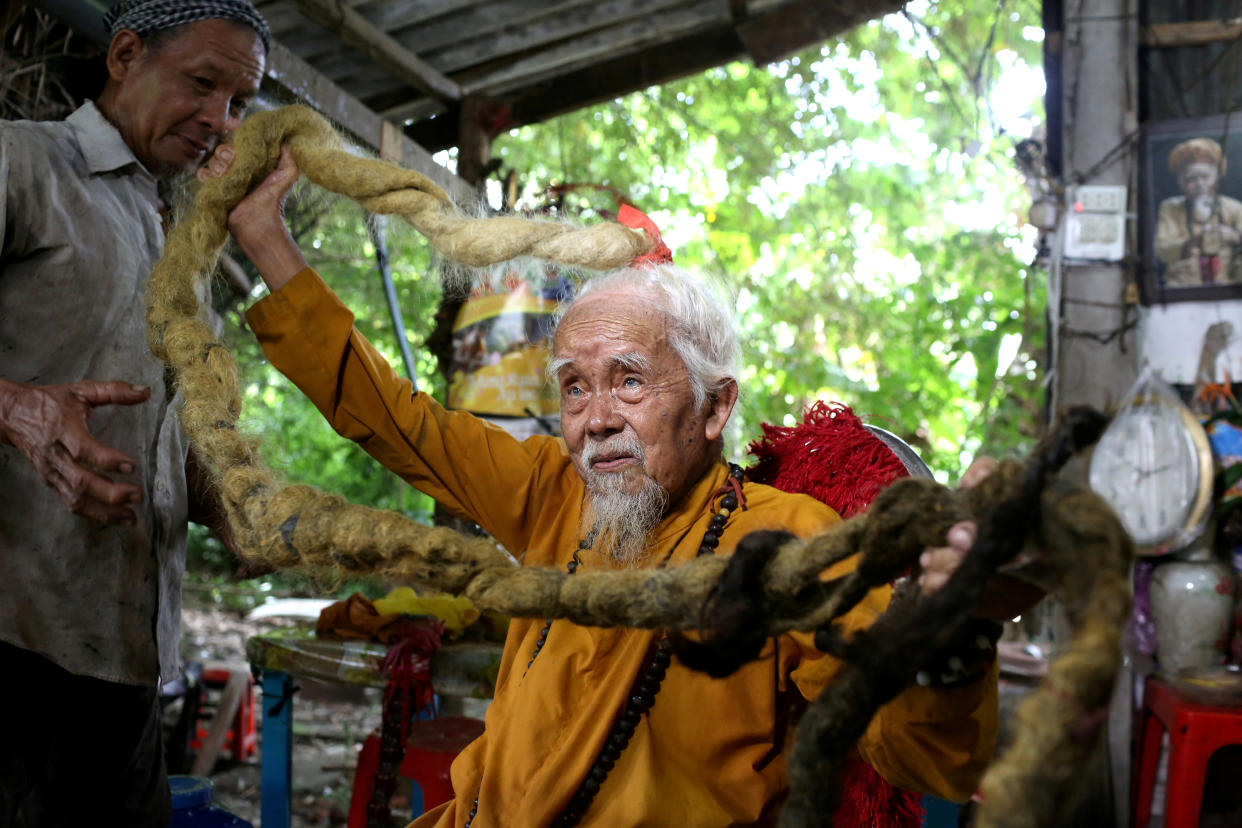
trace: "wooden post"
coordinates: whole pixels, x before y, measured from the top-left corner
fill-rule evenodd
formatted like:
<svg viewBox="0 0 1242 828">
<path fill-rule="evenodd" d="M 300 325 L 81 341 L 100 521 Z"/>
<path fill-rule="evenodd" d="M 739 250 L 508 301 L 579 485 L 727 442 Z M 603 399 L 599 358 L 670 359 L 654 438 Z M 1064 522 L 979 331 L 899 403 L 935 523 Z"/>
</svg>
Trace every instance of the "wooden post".
<svg viewBox="0 0 1242 828">
<path fill-rule="evenodd" d="M 485 197 L 486 174 L 490 159 L 491 134 L 485 127 L 484 116 L 491 105 L 485 98 L 469 97 L 463 101 L 458 122 L 458 177 L 473 188 L 477 198 Z M 445 295 L 441 299 L 434 328 L 427 340 L 427 347 L 436 358 L 439 372 L 444 382 L 446 406 L 448 389 L 452 367 L 452 326 L 465 297 Z M 461 205 L 468 210 L 473 205 Z"/>
<path fill-rule="evenodd" d="M 1137 143 L 1126 144 L 1137 128 L 1138 16 L 1136 0 L 1064 0 L 1064 32 L 1060 34 L 1062 76 L 1060 82 L 1063 152 L 1062 180 L 1067 184 L 1128 185 L 1131 215 L 1137 202 Z M 1049 342 L 1055 343 L 1050 405 L 1052 417 L 1078 403 L 1106 410 L 1115 405 L 1133 383 L 1137 370 L 1135 267 L 1122 264 L 1062 262 L 1058 267 L 1056 255 L 1049 274 Z M 1072 825 L 1128 825 L 1130 769 L 1131 668 L 1121 668 L 1109 712 L 1107 751 L 1089 769 L 1088 791 Z M 1129 250 L 1133 255 L 1137 233 L 1132 221 L 1128 226 Z M 1078 461 L 1070 471 L 1085 477 L 1085 463 Z"/>
<path fill-rule="evenodd" d="M 486 126 L 495 108 L 494 102 L 484 96 L 474 95 L 463 99 L 458 122 L 458 175 L 477 190 L 480 196 L 485 196 L 484 189 L 490 161 L 492 135 Z"/>
<path fill-rule="evenodd" d="M 1128 185 L 1131 211 L 1137 203 L 1137 143 L 1125 144 L 1137 126 L 1137 24 L 1131 0 L 1068 0 L 1065 5 L 1063 104 L 1064 179 L 1066 183 Z M 1052 391 L 1052 416 L 1080 403 L 1106 410 L 1118 402 L 1136 378 L 1136 296 L 1126 287 L 1135 280 L 1134 268 L 1125 265 L 1066 262 L 1049 274 L 1053 284 L 1049 301 L 1059 297 L 1059 306 L 1049 308 L 1051 320 L 1060 322 L 1048 335 L 1058 342 Z M 1134 223 L 1129 223 L 1130 239 L 1136 238 Z"/>
</svg>

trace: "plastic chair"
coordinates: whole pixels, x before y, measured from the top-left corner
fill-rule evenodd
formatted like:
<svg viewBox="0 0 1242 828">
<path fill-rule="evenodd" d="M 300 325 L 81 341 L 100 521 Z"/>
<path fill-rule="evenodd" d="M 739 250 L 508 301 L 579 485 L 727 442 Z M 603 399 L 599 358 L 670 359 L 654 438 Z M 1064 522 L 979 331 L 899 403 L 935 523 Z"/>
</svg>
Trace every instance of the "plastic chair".
<svg viewBox="0 0 1242 828">
<path fill-rule="evenodd" d="M 201 674 L 202 685 L 217 692 L 224 688 L 232 672 L 244 672 L 246 677 L 245 689 L 224 739 L 222 749 L 230 754 L 233 761 L 241 763 L 257 754 L 257 737 L 254 692 L 254 677 L 244 668 L 203 667 Z M 208 725 L 200 720 L 193 732 L 189 748 L 200 751 L 208 735 Z"/>
<path fill-rule="evenodd" d="M 399 769 L 400 775 L 417 783 L 422 793 L 422 808 L 416 811 L 415 815 L 451 800 L 454 794 L 449 772 L 452 762 L 465 747 L 483 733 L 484 721 L 462 716 L 443 716 L 411 724 L 405 756 Z M 374 732 L 366 738 L 359 757 L 349 811 L 348 828 L 365 828 L 367 804 L 372 794 L 374 777 L 378 768 L 380 749 L 380 735 Z"/>
<path fill-rule="evenodd" d="M 1168 732 L 1170 741 L 1164 822 L 1170 828 L 1194 827 L 1199 824 L 1205 776 L 1209 760 L 1217 749 L 1231 745 L 1242 745 L 1242 707 L 1212 707 L 1192 702 L 1171 686 L 1151 676 L 1146 682 L 1143 708 L 1141 712 L 1132 816 L 1133 828 L 1147 828 L 1151 815 L 1151 808 L 1163 733 Z"/>
</svg>

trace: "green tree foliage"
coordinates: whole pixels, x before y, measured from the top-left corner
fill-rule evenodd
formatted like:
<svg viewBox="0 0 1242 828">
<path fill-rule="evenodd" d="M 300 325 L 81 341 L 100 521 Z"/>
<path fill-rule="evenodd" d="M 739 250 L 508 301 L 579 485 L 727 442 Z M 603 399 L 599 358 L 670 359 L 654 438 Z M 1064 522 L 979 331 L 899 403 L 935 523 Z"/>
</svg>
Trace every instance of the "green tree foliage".
<svg viewBox="0 0 1242 828">
<path fill-rule="evenodd" d="M 1032 254 L 1015 211 L 1027 201 L 1012 159 L 1014 141 L 1029 136 L 1034 115 L 1018 122 L 1023 135 L 1005 135 L 993 106 L 1012 106 L 1015 82 L 1038 74 L 1041 36 L 1037 6 L 954 1 L 911 5 L 906 13 L 870 22 L 842 38 L 768 67 L 736 63 L 508 134 L 494 148 L 525 180 L 534 199 L 547 184 L 586 181 L 613 186 L 658 220 L 681 265 L 714 272 L 735 291 L 747 344 L 738 434 L 743 442 L 754 439 L 760 422 L 790 422 L 810 400 L 839 398 L 915 443 L 936 470 L 952 478 L 979 450 L 1004 454 L 1023 448 L 1041 425 L 1037 366 L 1043 349 L 1042 284 L 1022 259 Z M 597 191 L 582 190 L 583 207 L 616 208 Z"/>
<path fill-rule="evenodd" d="M 234 354 L 242 380 L 243 410 L 241 428 L 260 439 L 264 458 L 275 471 L 287 479 L 337 493 L 355 503 L 398 511 L 423 522 L 430 522 L 434 502 L 389 472 L 352 442 L 339 438 L 310 402 L 264 359 L 260 346 L 241 318 L 242 305 L 222 305 L 223 285 L 216 290 L 217 306 L 225 318 L 224 339 Z M 350 200 L 328 197 L 303 182 L 293 194 L 288 211 L 295 231 L 304 227 L 298 238 L 307 259 L 355 314 L 357 327 L 381 351 L 397 372 L 404 374 L 399 347 L 387 307 L 363 211 Z M 442 389 L 436 389 L 435 361 L 421 344 L 429 330 L 441 295 L 424 239 L 402 223 L 384 222 L 399 304 L 404 310 L 408 338 L 415 355 L 418 386 L 443 398 Z M 192 525 L 189 546 L 191 559 L 199 570 L 222 575 L 234 569 L 237 563 L 205 529 Z M 301 590 L 308 587 L 305 579 L 281 573 L 282 585 Z M 257 286 L 255 296 L 265 295 L 265 289 Z"/>
<path fill-rule="evenodd" d="M 681 265 L 715 274 L 734 291 L 745 340 L 743 386 L 732 450 L 739 455 L 764 422 L 791 422 L 815 398 L 839 399 L 913 442 L 942 477 L 954 478 L 977 451 L 1006 455 L 1023 449 L 1041 428 L 1040 362 L 1043 348 L 1043 283 L 1025 263 L 1034 254 L 1016 213 L 1027 201 L 1012 160 L 1014 141 L 1029 136 L 1039 113 L 1010 112 L 1015 101 L 1037 107 L 1041 36 L 1037 3 L 923 2 L 777 64 L 757 67 L 741 61 L 501 136 L 493 149 L 524 181 L 524 205 L 537 206 L 547 185 L 586 181 L 615 188 L 658 220 Z M 290 479 L 341 493 L 353 501 L 427 518 L 431 504 L 352 445 L 336 437 L 304 398 L 264 362 L 256 343 L 230 311 L 227 337 L 243 370 L 247 425 L 262 437 L 268 462 Z M 397 367 L 401 361 L 362 215 L 356 206 L 304 191 L 294 206 L 301 216 L 324 214 L 301 238 L 309 259 L 355 313 L 361 329 Z M 390 225 L 391 260 L 422 387 L 443 397 L 424 343 L 433 326 L 439 293 L 425 241 L 395 222 Z M 617 207 L 606 191 L 586 188 L 567 195 L 566 206 L 585 217 Z M 210 545 L 197 532 L 194 547 L 210 557 Z"/>
</svg>

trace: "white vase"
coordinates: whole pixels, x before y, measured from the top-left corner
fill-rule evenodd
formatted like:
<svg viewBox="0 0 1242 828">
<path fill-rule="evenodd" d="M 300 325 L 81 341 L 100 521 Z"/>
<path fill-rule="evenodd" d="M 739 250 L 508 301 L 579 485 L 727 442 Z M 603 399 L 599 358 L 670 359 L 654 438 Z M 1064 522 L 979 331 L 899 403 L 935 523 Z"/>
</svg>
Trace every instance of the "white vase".
<svg viewBox="0 0 1242 828">
<path fill-rule="evenodd" d="M 1156 629 L 1156 654 L 1161 671 L 1172 674 L 1186 668 L 1225 664 L 1232 624 L 1235 576 L 1231 567 L 1215 559 L 1201 560 L 1176 560 L 1158 565 L 1153 573 L 1150 590 L 1151 610 Z"/>
</svg>

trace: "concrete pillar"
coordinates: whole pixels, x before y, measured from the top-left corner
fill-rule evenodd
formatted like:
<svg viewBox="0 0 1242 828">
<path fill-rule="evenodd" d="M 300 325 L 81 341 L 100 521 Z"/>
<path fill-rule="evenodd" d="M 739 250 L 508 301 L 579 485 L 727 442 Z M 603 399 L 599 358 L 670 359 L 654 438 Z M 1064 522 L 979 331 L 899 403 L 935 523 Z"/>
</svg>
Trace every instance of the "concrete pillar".
<svg viewBox="0 0 1242 828">
<path fill-rule="evenodd" d="M 1130 215 L 1137 215 L 1138 125 L 1138 25 L 1136 0 L 1065 0 L 1060 56 L 1064 154 L 1063 181 L 1067 184 L 1127 185 Z M 1064 260 L 1055 255 L 1050 269 L 1049 316 L 1055 371 L 1049 390 L 1052 415 L 1080 403 L 1108 410 L 1122 398 L 1137 376 L 1137 326 L 1139 314 L 1135 264 L 1090 264 Z M 1097 764 L 1086 795 L 1089 800 L 1107 801 L 1111 792 L 1114 822 L 1119 828 L 1128 824 L 1132 671 L 1123 667 L 1114 694 L 1108 730 L 1108 761 Z M 1137 221 L 1126 222 L 1131 261 L 1137 261 Z M 1107 824 L 1107 817 L 1092 824 Z"/>
</svg>

